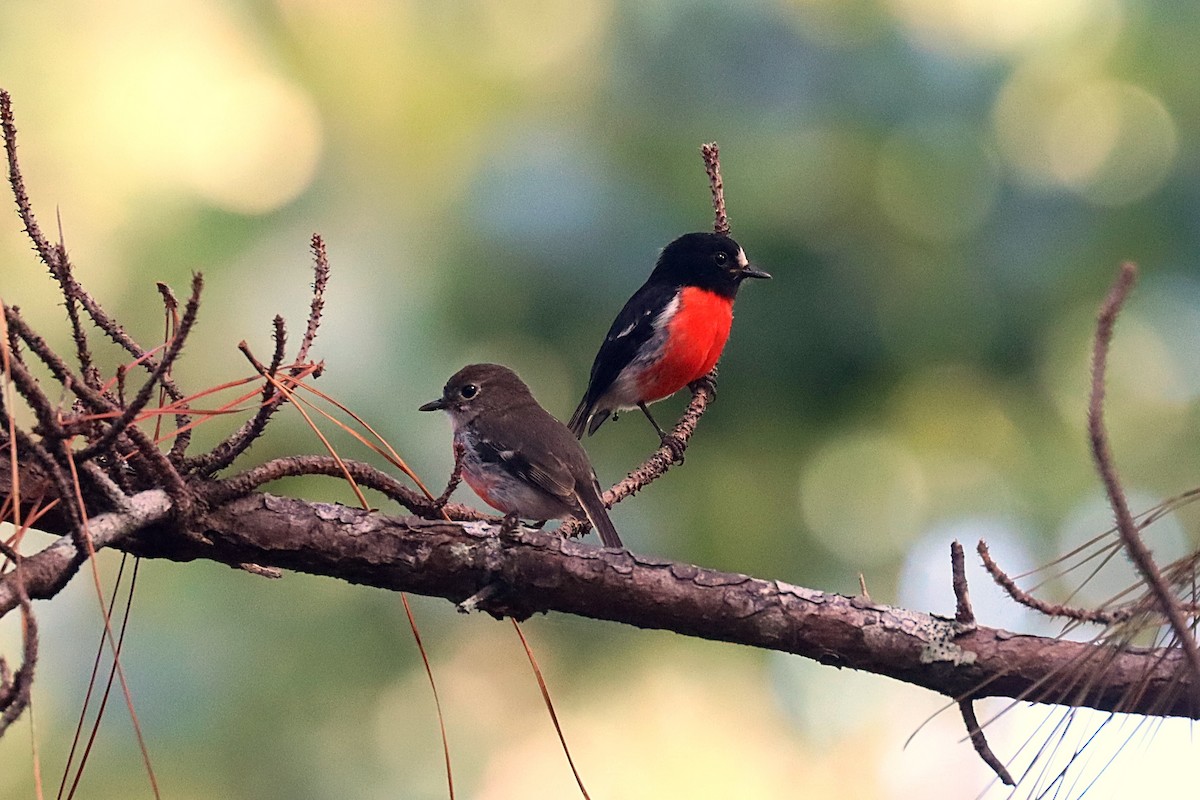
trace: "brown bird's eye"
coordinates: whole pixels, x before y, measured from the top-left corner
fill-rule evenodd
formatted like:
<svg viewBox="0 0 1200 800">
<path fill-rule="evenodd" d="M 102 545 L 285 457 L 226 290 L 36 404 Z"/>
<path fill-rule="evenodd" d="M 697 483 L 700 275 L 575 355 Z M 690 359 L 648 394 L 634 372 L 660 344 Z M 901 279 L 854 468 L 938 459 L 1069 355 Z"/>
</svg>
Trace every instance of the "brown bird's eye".
<svg viewBox="0 0 1200 800">
<path fill-rule="evenodd" d="M 718 252 L 715 254 L 714 259 L 715 263 L 719 266 L 724 266 L 728 260 L 728 255 L 724 252 Z"/>
<path fill-rule="evenodd" d="M 478 392 L 478 387 L 473 384 L 466 384 L 460 390 L 461 396 L 466 399 L 472 399 Z"/>
</svg>

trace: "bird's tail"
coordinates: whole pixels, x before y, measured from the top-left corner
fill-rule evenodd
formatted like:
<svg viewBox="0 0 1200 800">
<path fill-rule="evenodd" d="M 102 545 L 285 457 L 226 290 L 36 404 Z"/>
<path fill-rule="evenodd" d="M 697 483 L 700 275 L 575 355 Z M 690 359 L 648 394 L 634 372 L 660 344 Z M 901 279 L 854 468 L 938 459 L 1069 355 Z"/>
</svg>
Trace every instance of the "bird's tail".
<svg viewBox="0 0 1200 800">
<path fill-rule="evenodd" d="M 590 404 L 587 396 L 585 395 L 571 417 L 567 425 L 577 439 L 581 439 L 587 424 L 590 413 Z"/>
<path fill-rule="evenodd" d="M 601 498 L 599 484 L 593 479 L 592 485 L 581 487 L 577 492 L 577 497 L 589 521 L 596 529 L 605 547 L 625 549 L 623 544 L 609 516 Z"/>
</svg>

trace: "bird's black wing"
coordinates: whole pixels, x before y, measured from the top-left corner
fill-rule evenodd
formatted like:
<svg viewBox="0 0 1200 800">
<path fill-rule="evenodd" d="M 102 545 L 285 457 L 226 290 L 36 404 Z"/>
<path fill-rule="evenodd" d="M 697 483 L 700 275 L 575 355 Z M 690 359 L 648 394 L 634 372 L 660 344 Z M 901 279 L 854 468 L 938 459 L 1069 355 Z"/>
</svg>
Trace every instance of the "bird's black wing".
<svg viewBox="0 0 1200 800">
<path fill-rule="evenodd" d="M 636 356 L 640 350 L 654 335 L 654 322 L 658 315 L 672 300 L 676 292 L 676 286 L 650 280 L 631 296 L 612 324 L 593 362 L 588 387 L 568 426 L 577 438 L 581 436 L 595 409 L 595 404 L 609 389 L 620 373 Z"/>
</svg>

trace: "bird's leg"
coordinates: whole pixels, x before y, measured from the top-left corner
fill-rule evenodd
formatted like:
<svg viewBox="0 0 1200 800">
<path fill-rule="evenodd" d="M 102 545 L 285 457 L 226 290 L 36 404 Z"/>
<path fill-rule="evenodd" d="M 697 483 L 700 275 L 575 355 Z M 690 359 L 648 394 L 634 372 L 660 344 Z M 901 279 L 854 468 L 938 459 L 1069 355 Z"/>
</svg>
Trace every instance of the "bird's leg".
<svg viewBox="0 0 1200 800">
<path fill-rule="evenodd" d="M 658 434 L 662 445 L 670 449 L 672 454 L 673 463 L 682 463 L 684 459 L 684 451 L 686 447 L 685 443 L 680 439 L 672 434 L 664 432 L 653 417 L 644 402 L 639 402 L 638 406 L 642 411 L 653 426 Z"/>
<path fill-rule="evenodd" d="M 661 439 L 665 440 L 667 436 L 651 414 L 647 406 L 644 402 L 638 402 L 637 406 L 645 415 L 658 434 Z"/>
<path fill-rule="evenodd" d="M 504 516 L 498 530 L 498 534 L 501 539 L 513 539 L 520 527 L 520 517 L 514 512 L 510 512 Z"/>
</svg>

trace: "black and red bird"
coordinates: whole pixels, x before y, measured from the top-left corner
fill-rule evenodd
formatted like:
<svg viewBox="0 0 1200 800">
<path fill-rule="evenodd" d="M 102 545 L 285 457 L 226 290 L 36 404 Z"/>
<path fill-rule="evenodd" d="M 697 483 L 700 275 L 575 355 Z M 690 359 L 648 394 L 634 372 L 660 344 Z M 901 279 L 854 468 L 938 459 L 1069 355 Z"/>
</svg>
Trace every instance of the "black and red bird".
<svg viewBox="0 0 1200 800">
<path fill-rule="evenodd" d="M 646 406 L 669 396 L 708 374 L 719 360 L 731 328 L 734 300 L 741 283 L 748 278 L 770 278 L 769 274 L 750 265 L 742 248 L 731 238 L 720 233 L 687 233 L 665 246 L 647 282 L 633 294 L 617 316 L 594 360 L 587 390 L 567 425 L 577 437 L 594 433 L 603 422 L 618 411 L 640 408 L 663 439 L 665 435 Z"/>
<path fill-rule="evenodd" d="M 446 410 L 452 421 L 455 445 L 461 448 L 460 472 L 470 487 L 488 504 L 508 515 L 539 521 L 582 515 L 596 528 L 605 547 L 624 548 L 602 502 L 600 486 L 583 447 L 561 422 L 539 405 L 524 382 L 511 369 L 495 364 L 472 364 L 461 369 L 446 382 L 441 397 L 420 407 L 421 411 Z"/>
</svg>

